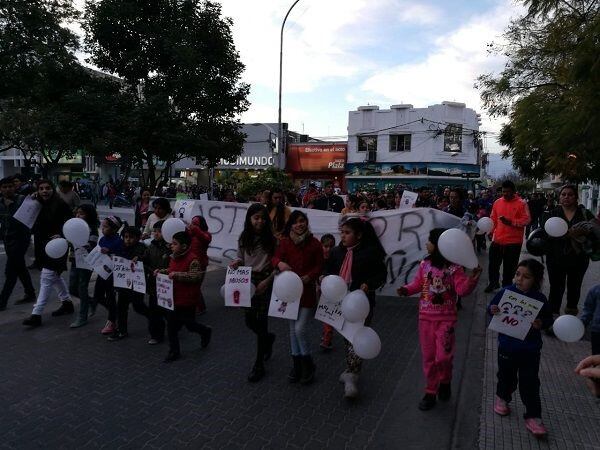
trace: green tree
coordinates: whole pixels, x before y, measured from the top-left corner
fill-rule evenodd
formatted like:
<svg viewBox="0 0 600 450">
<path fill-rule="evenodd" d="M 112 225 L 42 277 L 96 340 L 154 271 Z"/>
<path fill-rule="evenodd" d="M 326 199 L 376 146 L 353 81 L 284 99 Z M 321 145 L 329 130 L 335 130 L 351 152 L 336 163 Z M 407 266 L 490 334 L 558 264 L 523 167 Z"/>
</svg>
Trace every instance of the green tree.
<svg viewBox="0 0 600 450">
<path fill-rule="evenodd" d="M 77 60 L 75 53 L 80 48 L 77 36 L 64 25 L 78 18 L 69 0 L 5 0 L 0 5 L 0 136 L 4 150 L 12 147 L 20 149 L 31 164 L 40 164 L 43 176 L 48 176 L 63 157 L 72 157 L 80 151 L 101 152 L 116 145 L 122 145 L 126 140 L 122 128 L 123 119 L 129 108 L 118 83 L 114 79 L 85 68 Z"/>
<path fill-rule="evenodd" d="M 492 116 L 508 116 L 508 121 L 502 128 L 499 142 L 507 147 L 503 154 L 512 157 L 514 166 L 525 176 L 539 179 L 549 172 L 574 182 L 589 180 L 600 182 L 600 2 L 593 0 L 524 0 L 528 10 L 527 14 L 511 22 L 504 35 L 506 44 L 492 47 L 491 51 L 504 54 L 509 60 L 500 74 L 487 74 L 479 77 L 478 82 L 484 106 Z"/>
<path fill-rule="evenodd" d="M 195 158 L 198 163 L 215 166 L 220 158 L 233 159 L 241 153 L 245 135 L 240 131 L 239 114 L 247 109 L 249 86 L 239 81 L 244 67 L 235 48 L 231 32 L 231 20 L 221 16 L 220 5 L 210 1 L 190 0 L 102 0 L 87 3 L 84 24 L 87 47 L 91 54 L 91 63 L 123 79 L 123 90 L 136 98 L 127 126 L 133 143 L 127 153 L 141 170 L 145 168 L 148 186 L 160 187 L 166 183 L 173 163 L 185 157 Z"/>
<path fill-rule="evenodd" d="M 289 190 L 294 186 L 288 175 L 283 171 L 274 167 L 271 167 L 261 172 L 254 178 L 248 178 L 240 183 L 237 190 L 238 194 L 247 199 L 254 199 L 256 194 L 265 190 L 270 190 L 277 187 L 285 191 Z"/>
</svg>

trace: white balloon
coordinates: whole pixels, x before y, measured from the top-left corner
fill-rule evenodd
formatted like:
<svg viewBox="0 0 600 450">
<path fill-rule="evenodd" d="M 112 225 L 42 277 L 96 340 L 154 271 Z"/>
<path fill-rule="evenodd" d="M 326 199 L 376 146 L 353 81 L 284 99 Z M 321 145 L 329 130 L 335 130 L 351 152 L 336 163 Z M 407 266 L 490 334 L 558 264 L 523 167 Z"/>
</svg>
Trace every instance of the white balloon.
<svg viewBox="0 0 600 450">
<path fill-rule="evenodd" d="M 483 233 L 490 233 L 493 229 L 493 222 L 491 218 L 487 217 L 482 217 L 478 220 L 477 225 L 478 229 Z"/>
<path fill-rule="evenodd" d="M 568 231 L 568 226 L 567 222 L 563 219 L 559 217 L 550 217 L 545 223 L 544 228 L 546 232 L 549 236 L 556 237 L 561 237 L 565 235 Z"/>
<path fill-rule="evenodd" d="M 342 302 L 341 309 L 344 319 L 350 322 L 357 323 L 364 322 L 370 311 L 370 307 L 368 299 L 365 293 L 360 289 L 348 293 L 344 298 Z"/>
<path fill-rule="evenodd" d="M 63 226 L 63 233 L 66 239 L 70 242 L 76 247 L 80 247 L 85 245 L 88 243 L 90 235 L 90 230 L 88 225 L 83 219 L 79 218 L 72 218 L 67 220 Z"/>
<path fill-rule="evenodd" d="M 437 247 L 444 258 L 451 262 L 465 267 L 469 269 L 475 269 L 479 264 L 471 240 L 467 234 L 461 230 L 454 228 L 452 228 L 445 231 L 440 235 Z"/>
<path fill-rule="evenodd" d="M 174 235 L 178 232 L 185 231 L 186 227 L 185 223 L 181 219 L 177 218 L 168 218 L 163 224 L 161 229 L 162 235 L 164 239 L 167 243 L 171 243 Z"/>
<path fill-rule="evenodd" d="M 68 247 L 68 243 L 66 239 L 62 238 L 58 238 L 50 241 L 46 244 L 45 249 L 46 253 L 50 258 L 57 259 L 62 257 L 66 254 Z"/>
<path fill-rule="evenodd" d="M 352 344 L 356 355 L 363 359 L 373 359 L 379 355 L 381 348 L 381 341 L 377 333 L 371 327 L 363 327 L 355 333 Z"/>
<path fill-rule="evenodd" d="M 552 329 L 557 338 L 565 342 L 575 342 L 580 340 L 583 336 L 585 331 L 585 327 L 582 321 L 577 317 L 570 315 L 561 315 L 554 323 Z"/>
<path fill-rule="evenodd" d="M 346 282 L 342 277 L 335 275 L 328 275 L 323 278 L 321 282 L 321 291 L 324 298 L 331 302 L 338 302 L 344 298 L 348 291 L 348 287 Z"/>
<path fill-rule="evenodd" d="M 220 289 L 220 295 L 224 300 L 225 296 L 225 285 L 222 285 Z"/>
<path fill-rule="evenodd" d="M 303 285 L 302 281 L 298 275 L 292 271 L 288 270 L 281 273 L 274 278 L 273 290 L 277 299 L 289 303 L 300 300 L 303 292 Z"/>
</svg>

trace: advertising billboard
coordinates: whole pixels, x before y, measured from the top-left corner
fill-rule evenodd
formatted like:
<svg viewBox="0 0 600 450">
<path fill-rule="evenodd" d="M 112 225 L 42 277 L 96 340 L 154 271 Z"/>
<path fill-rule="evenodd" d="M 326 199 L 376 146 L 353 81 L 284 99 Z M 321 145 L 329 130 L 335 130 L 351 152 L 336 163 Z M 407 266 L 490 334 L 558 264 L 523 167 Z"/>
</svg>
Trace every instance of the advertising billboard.
<svg viewBox="0 0 600 450">
<path fill-rule="evenodd" d="M 289 144 L 286 163 L 286 170 L 289 172 L 337 172 L 344 173 L 346 164 L 347 143 L 298 143 L 298 144 Z"/>
</svg>

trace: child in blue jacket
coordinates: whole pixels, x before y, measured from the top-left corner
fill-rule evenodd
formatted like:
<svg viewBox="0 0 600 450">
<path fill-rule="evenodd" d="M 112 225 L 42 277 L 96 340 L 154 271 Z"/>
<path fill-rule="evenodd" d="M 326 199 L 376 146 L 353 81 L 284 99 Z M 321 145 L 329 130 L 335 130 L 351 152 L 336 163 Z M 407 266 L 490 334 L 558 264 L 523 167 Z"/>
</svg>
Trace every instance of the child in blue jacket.
<svg viewBox="0 0 600 450">
<path fill-rule="evenodd" d="M 522 340 L 500 333 L 498 337 L 498 379 L 494 411 L 503 417 L 510 413 L 509 403 L 518 384 L 520 397 L 526 409 L 524 416 L 526 428 L 537 437 L 545 436 L 547 431 L 541 419 L 541 408 L 539 370 L 542 344 L 541 329 L 549 327 L 552 322 L 552 313 L 546 297 L 540 290 L 544 275 L 544 266 L 539 261 L 532 259 L 526 259 L 519 263 L 513 280 L 514 284 L 501 289 L 495 296 L 488 306 L 488 313 L 492 315 L 500 314 L 499 302 L 506 290 L 512 291 L 540 301 L 543 305 L 527 336 Z"/>
<path fill-rule="evenodd" d="M 587 295 L 583 308 L 583 312 L 581 316 L 581 320 L 586 326 L 590 326 L 591 336 L 592 354 L 595 355 L 600 354 L 600 283 L 591 288 Z"/>
</svg>

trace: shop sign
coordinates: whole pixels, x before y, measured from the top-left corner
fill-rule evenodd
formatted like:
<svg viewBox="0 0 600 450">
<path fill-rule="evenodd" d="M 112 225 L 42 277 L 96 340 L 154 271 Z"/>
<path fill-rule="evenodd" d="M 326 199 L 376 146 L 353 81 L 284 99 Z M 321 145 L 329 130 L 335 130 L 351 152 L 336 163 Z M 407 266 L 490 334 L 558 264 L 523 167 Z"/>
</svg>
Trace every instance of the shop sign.
<svg viewBox="0 0 600 450">
<path fill-rule="evenodd" d="M 274 165 L 274 156 L 239 156 L 234 162 L 223 159 L 220 160 L 220 165 L 225 166 L 260 166 L 265 167 Z"/>
<path fill-rule="evenodd" d="M 330 144 L 291 144 L 288 150 L 286 166 L 288 172 L 344 172 L 346 164 L 347 144 L 332 143 Z"/>
</svg>

